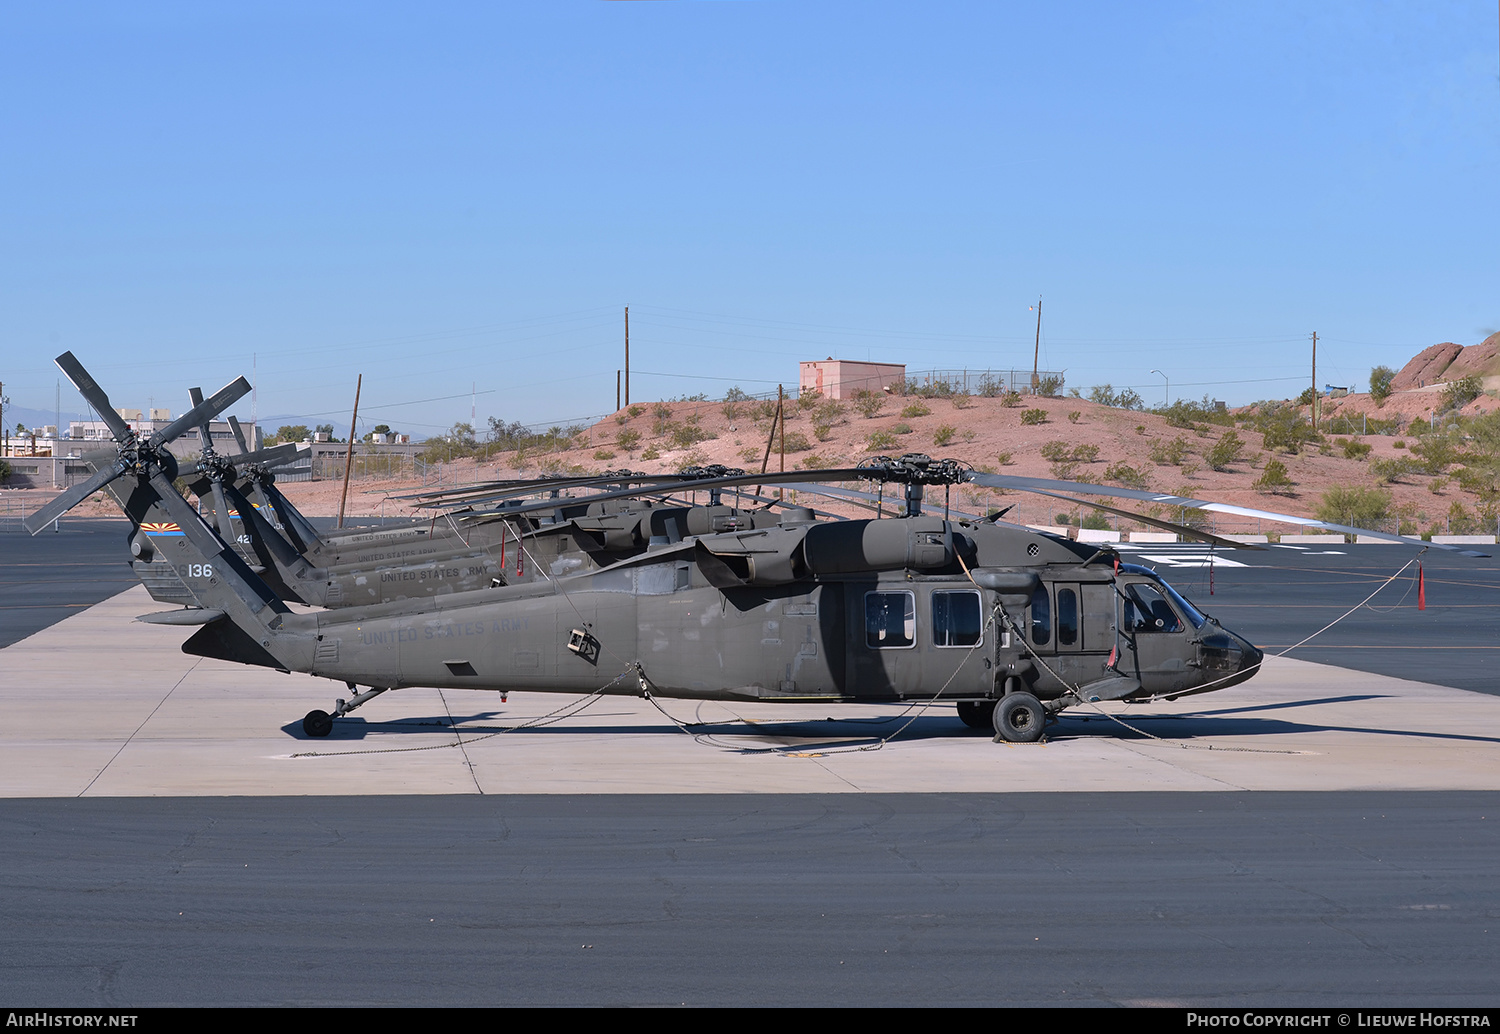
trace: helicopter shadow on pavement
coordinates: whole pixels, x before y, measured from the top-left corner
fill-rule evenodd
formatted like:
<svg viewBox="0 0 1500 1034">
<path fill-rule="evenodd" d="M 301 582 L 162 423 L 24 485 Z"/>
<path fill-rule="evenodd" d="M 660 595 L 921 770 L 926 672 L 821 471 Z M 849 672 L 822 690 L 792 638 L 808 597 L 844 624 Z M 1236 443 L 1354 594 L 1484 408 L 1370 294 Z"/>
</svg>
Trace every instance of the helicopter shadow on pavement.
<svg viewBox="0 0 1500 1034">
<path fill-rule="evenodd" d="M 701 721 L 683 720 L 681 727 L 668 720 L 626 723 L 613 720 L 620 715 L 594 714 L 542 719 L 534 715 L 506 715 L 495 710 L 464 715 L 413 716 L 387 721 L 369 721 L 353 715 L 336 720 L 328 737 L 314 738 L 305 733 L 299 720 L 280 727 L 291 738 L 311 742 L 357 742 L 385 736 L 433 735 L 475 737 L 487 736 L 557 734 L 576 736 L 622 736 L 686 734 L 701 737 L 752 737 L 758 740 L 867 741 L 882 738 L 900 729 L 899 740 L 943 739 L 981 735 L 981 731 L 968 729 L 946 706 L 935 713 L 915 716 L 907 713 L 873 714 L 868 718 L 831 718 L 762 721 L 748 718 Z"/>
<path fill-rule="evenodd" d="M 1279 703 L 1176 715 L 1168 714 L 1124 714 L 1117 721 L 1103 714 L 1069 713 L 1048 728 L 1048 739 L 1053 742 L 1075 736 L 1088 736 L 1097 728 L 1107 727 L 1121 739 L 1140 740 L 1153 738 L 1170 741 L 1201 740 L 1226 737 L 1271 737 L 1320 732 L 1340 732 L 1455 742 L 1500 743 L 1500 736 L 1473 735 L 1406 728 L 1383 728 L 1376 725 L 1352 725 L 1323 722 L 1299 722 L 1294 720 L 1257 716 L 1265 712 L 1330 704 L 1352 703 L 1391 698 L 1381 693 Z"/>
</svg>

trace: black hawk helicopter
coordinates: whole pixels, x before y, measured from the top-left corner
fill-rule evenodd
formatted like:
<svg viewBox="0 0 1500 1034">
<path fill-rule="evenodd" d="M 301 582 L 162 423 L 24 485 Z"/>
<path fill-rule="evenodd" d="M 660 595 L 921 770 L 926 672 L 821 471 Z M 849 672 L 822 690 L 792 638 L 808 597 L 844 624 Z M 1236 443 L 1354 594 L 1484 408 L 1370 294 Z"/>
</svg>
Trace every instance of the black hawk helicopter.
<svg viewBox="0 0 1500 1034">
<path fill-rule="evenodd" d="M 335 720 L 387 690 L 416 686 L 501 691 L 638 694 L 694 699 L 796 702 L 950 701 L 969 726 L 993 726 L 997 740 L 1035 742 L 1051 715 L 1079 702 L 1183 697 L 1243 683 L 1260 668 L 1261 651 L 1202 612 L 1148 569 L 1120 562 L 1114 551 L 990 519 L 954 520 L 923 512 L 924 486 L 967 483 L 1037 492 L 1113 510 L 1063 493 L 1086 492 L 1263 517 L 1351 533 L 1360 529 L 1185 498 L 1092 485 L 982 474 L 956 461 L 882 457 L 833 476 L 904 485 L 906 504 L 902 516 L 829 522 L 797 507 L 770 524 L 664 538 L 630 557 L 574 573 L 424 598 L 296 614 L 171 484 L 178 468 L 158 435 L 143 441 L 120 422 L 116 460 L 26 522 L 34 533 L 90 492 L 115 482 L 131 508 L 164 510 L 175 529 L 141 528 L 150 548 L 178 568 L 197 610 L 169 612 L 165 622 L 201 625 L 183 645 L 184 652 L 344 681 L 356 695 L 327 712 L 312 710 L 302 722 L 307 735 L 327 736 Z M 678 490 L 806 482 L 806 475 L 744 475 L 679 482 Z M 69 353 L 58 363 L 96 408 L 112 416 L 107 397 Z M 242 378 L 172 424 L 187 426 L 232 404 L 248 387 Z M 590 507 L 641 492 L 631 486 L 586 496 L 575 503 Z M 1131 518 L 1230 546 L 1239 544 L 1131 513 Z M 549 500 L 512 506 L 512 518 L 558 506 Z"/>
</svg>

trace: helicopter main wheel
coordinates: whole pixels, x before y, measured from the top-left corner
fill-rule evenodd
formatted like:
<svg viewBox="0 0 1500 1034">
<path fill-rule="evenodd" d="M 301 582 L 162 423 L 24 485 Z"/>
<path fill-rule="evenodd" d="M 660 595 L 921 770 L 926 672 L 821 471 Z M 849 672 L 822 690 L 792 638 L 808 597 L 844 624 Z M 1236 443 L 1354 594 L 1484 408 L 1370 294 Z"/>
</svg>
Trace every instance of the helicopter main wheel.
<svg viewBox="0 0 1500 1034">
<path fill-rule="evenodd" d="M 1004 697 L 995 706 L 993 714 L 993 726 L 997 736 L 1009 742 L 1022 743 L 1036 742 L 1043 736 L 1046 720 L 1046 711 L 1039 699 L 1027 692 L 1015 692 Z"/>
<path fill-rule="evenodd" d="M 972 729 L 989 729 L 993 727 L 993 713 L 997 703 L 993 701 L 958 701 L 957 706 L 958 716 L 966 726 Z"/>
<path fill-rule="evenodd" d="M 331 732 L 333 725 L 333 719 L 328 713 L 321 710 L 313 710 L 306 715 L 303 721 L 303 727 L 305 734 L 311 737 L 327 737 Z"/>
</svg>

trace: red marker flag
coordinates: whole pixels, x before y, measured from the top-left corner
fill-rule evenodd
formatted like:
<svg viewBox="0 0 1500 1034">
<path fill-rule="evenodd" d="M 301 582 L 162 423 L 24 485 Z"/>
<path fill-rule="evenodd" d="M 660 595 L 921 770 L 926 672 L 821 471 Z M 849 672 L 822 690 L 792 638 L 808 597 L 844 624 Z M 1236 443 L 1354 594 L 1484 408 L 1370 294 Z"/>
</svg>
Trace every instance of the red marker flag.
<svg viewBox="0 0 1500 1034">
<path fill-rule="evenodd" d="M 1422 611 L 1426 609 L 1424 572 L 1419 562 L 1418 589 L 1418 609 Z"/>
</svg>

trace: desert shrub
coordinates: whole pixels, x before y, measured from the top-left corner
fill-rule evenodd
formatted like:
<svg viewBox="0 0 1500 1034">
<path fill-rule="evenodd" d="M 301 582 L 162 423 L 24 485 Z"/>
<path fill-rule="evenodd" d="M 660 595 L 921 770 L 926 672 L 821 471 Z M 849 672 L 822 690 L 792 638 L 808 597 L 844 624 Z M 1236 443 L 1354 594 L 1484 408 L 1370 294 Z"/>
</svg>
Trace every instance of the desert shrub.
<svg viewBox="0 0 1500 1034">
<path fill-rule="evenodd" d="M 703 441 L 715 439 L 717 435 L 694 424 L 685 424 L 673 430 L 671 438 L 675 447 L 679 448 L 686 448 Z"/>
<path fill-rule="evenodd" d="M 659 420 L 667 420 L 671 418 L 672 414 L 672 409 L 670 405 L 664 401 L 659 401 L 653 405 L 652 410 L 655 417 Z"/>
<path fill-rule="evenodd" d="M 1157 442 L 1153 443 L 1150 452 L 1150 460 L 1157 465 L 1170 465 L 1175 466 L 1180 464 L 1187 452 L 1187 442 L 1183 437 L 1179 436 L 1167 443 Z"/>
<path fill-rule="evenodd" d="M 723 403 L 722 411 L 726 419 L 730 421 L 735 421 L 738 417 L 740 410 L 738 405 L 732 401 Z"/>
<path fill-rule="evenodd" d="M 852 400 L 855 407 L 866 419 L 873 419 L 884 406 L 885 397 L 882 393 L 863 389 L 855 392 Z"/>
<path fill-rule="evenodd" d="M 1315 511 L 1315 516 L 1324 521 L 1358 527 L 1369 527 L 1387 518 L 1391 510 L 1392 500 L 1391 493 L 1381 489 L 1347 486 L 1335 486 L 1324 493 Z"/>
<path fill-rule="evenodd" d="M 626 411 L 629 417 L 634 418 L 639 416 L 645 412 L 645 406 L 638 404 L 633 404 L 627 407 Z"/>
<path fill-rule="evenodd" d="M 935 431 L 933 440 L 936 446 L 942 447 L 946 446 L 952 442 L 956 434 L 956 428 L 950 425 L 942 425 Z"/>
<path fill-rule="evenodd" d="M 1461 535 L 1478 533 L 1480 529 L 1480 523 L 1477 517 L 1463 505 L 1462 501 L 1455 499 L 1452 503 L 1447 515 L 1447 523 L 1450 534 Z"/>
<path fill-rule="evenodd" d="M 1070 423 L 1077 424 L 1081 416 L 1081 411 L 1068 411 L 1067 418 Z"/>
<path fill-rule="evenodd" d="M 1021 405 L 1021 396 L 1019 392 L 1012 390 L 1007 390 L 1000 395 L 1003 406 L 1007 408 L 1014 408 Z"/>
<path fill-rule="evenodd" d="M 1371 398 L 1381 407 L 1392 392 L 1392 385 L 1396 372 L 1387 366 L 1376 366 L 1370 371 L 1369 384 Z"/>
<path fill-rule="evenodd" d="M 1369 466 L 1370 472 L 1378 484 L 1399 483 L 1402 478 L 1410 475 L 1416 470 L 1417 464 L 1405 457 L 1388 459 L 1380 458 L 1371 461 Z"/>
<path fill-rule="evenodd" d="M 1447 468 L 1460 460 L 1458 444 L 1454 437 L 1444 434 L 1431 434 L 1412 444 L 1410 451 L 1414 457 L 1420 457 L 1418 468 L 1421 472 L 1434 475 L 1444 473 Z"/>
<path fill-rule="evenodd" d="M 876 452 L 895 449 L 898 444 L 895 435 L 888 431 L 882 430 L 871 433 L 867 438 L 867 451 Z"/>
<path fill-rule="evenodd" d="M 811 453 L 802 459 L 801 466 L 805 469 L 826 469 L 837 465 L 837 460 L 824 457 L 816 453 Z"/>
<path fill-rule="evenodd" d="M 1264 448 L 1268 451 L 1280 451 L 1290 454 L 1297 454 L 1303 446 L 1320 438 L 1309 422 L 1293 409 L 1284 406 L 1257 419 L 1257 425 L 1262 432 Z"/>
<path fill-rule="evenodd" d="M 1233 464 L 1239 461 L 1243 443 L 1235 431 L 1231 430 L 1225 433 L 1206 456 L 1207 463 L 1215 470 L 1220 471 L 1226 470 Z"/>
<path fill-rule="evenodd" d="M 1144 408 L 1144 402 L 1140 395 L 1131 388 L 1122 389 L 1118 392 L 1114 391 L 1111 384 L 1104 384 L 1089 389 L 1088 397 L 1093 402 L 1111 407 L 1132 410 L 1139 410 Z"/>
<path fill-rule="evenodd" d="M 632 453 L 642 439 L 639 431 L 634 429 L 627 429 L 616 433 L 615 446 Z"/>
<path fill-rule="evenodd" d="M 821 422 L 831 425 L 840 422 L 846 412 L 846 408 L 841 402 L 831 399 L 824 399 L 815 408 L 813 417 L 816 422 Z"/>
<path fill-rule="evenodd" d="M 784 447 L 787 452 L 801 452 L 810 450 L 813 446 L 805 435 L 799 432 L 787 432 L 784 436 Z"/>
<path fill-rule="evenodd" d="M 1030 408 L 1023 411 L 1021 415 L 1021 423 L 1024 425 L 1037 425 L 1045 423 L 1047 420 L 1046 410 L 1038 408 Z"/>
<path fill-rule="evenodd" d="M 1065 382 L 1065 377 L 1061 374 L 1051 374 L 1040 377 L 1037 383 L 1037 394 L 1046 397 L 1056 397 L 1063 387 Z"/>
<path fill-rule="evenodd" d="M 1475 374 L 1446 384 L 1441 394 L 1443 410 L 1456 410 L 1462 408 L 1484 393 L 1481 378 Z"/>
<path fill-rule="evenodd" d="M 890 428 L 892 434 L 901 435 L 907 435 L 913 433 L 913 429 L 907 424 L 903 422 L 899 422 Z"/>
<path fill-rule="evenodd" d="M 641 454 L 641 459 L 649 461 L 658 459 L 660 454 L 655 446 L 648 446 Z"/>
<path fill-rule="evenodd" d="M 1083 517 L 1079 525 L 1082 529 L 1095 530 L 1109 530 L 1111 526 L 1109 520 L 1108 515 L 1101 511 L 1090 510 Z"/>
<path fill-rule="evenodd" d="M 1234 426 L 1234 416 L 1226 412 L 1221 412 L 1210 397 L 1205 395 L 1200 402 L 1179 398 L 1169 406 L 1152 411 L 1166 417 L 1169 426 L 1192 430 L 1199 423 L 1212 423 L 1228 426 Z"/>
<path fill-rule="evenodd" d="M 931 409 L 922 402 L 916 402 L 904 407 L 901 411 L 900 416 L 904 419 L 913 419 L 931 414 Z"/>
<path fill-rule="evenodd" d="M 953 395 L 951 399 L 954 408 L 962 410 L 968 408 L 972 405 L 972 395 L 966 392 L 958 392 Z"/>
<path fill-rule="evenodd" d="M 613 460 L 616 455 L 614 452 L 602 448 L 595 451 L 593 455 L 594 460 L 605 461 Z"/>
<path fill-rule="evenodd" d="M 1372 449 L 1370 444 L 1351 439 L 1341 439 L 1337 442 L 1341 447 L 1344 458 L 1362 460 L 1368 456 Z"/>
<path fill-rule="evenodd" d="M 1268 461 L 1261 477 L 1251 484 L 1256 491 L 1271 494 L 1288 494 L 1288 490 L 1294 485 L 1285 466 L 1280 460 L 1273 459 Z"/>
<path fill-rule="evenodd" d="M 1121 460 L 1106 467 L 1104 475 L 1105 480 L 1115 482 L 1129 488 L 1144 489 L 1148 487 L 1148 480 L 1144 471 L 1133 467 Z"/>
<path fill-rule="evenodd" d="M 1013 461 L 1013 454 L 1010 452 L 1001 452 L 997 454 L 997 463 L 1001 466 L 1011 465 Z"/>
</svg>

